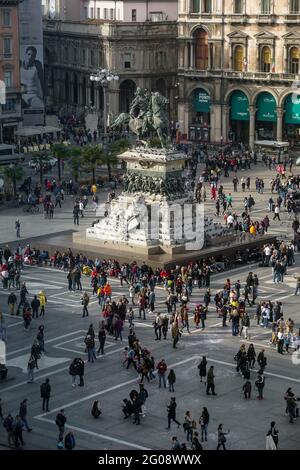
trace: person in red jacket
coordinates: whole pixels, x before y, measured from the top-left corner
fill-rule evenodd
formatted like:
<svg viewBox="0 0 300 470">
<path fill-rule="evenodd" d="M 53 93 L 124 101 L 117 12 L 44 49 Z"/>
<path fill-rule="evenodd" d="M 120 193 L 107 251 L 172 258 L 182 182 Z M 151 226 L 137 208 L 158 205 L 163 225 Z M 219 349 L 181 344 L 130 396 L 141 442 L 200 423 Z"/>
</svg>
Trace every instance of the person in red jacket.
<svg viewBox="0 0 300 470">
<path fill-rule="evenodd" d="M 165 377 L 167 369 L 167 366 L 164 359 L 163 359 L 158 363 L 156 368 L 158 372 L 159 382 L 159 388 L 161 388 L 162 380 L 165 388 L 166 388 L 166 379 Z"/>
</svg>

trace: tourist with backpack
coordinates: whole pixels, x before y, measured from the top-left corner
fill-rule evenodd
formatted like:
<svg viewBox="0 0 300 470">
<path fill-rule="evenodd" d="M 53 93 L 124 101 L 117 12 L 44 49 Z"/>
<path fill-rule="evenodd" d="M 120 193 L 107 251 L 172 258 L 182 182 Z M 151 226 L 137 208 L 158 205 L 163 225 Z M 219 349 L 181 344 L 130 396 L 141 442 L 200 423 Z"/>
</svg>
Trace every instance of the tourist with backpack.
<svg viewBox="0 0 300 470">
<path fill-rule="evenodd" d="M 11 447 L 13 446 L 15 442 L 14 433 L 14 427 L 15 423 L 13 418 L 11 414 L 8 414 L 6 418 L 4 419 L 3 424 L 3 425 L 7 432 L 8 442 L 8 446 Z"/>
<path fill-rule="evenodd" d="M 64 413 L 64 409 L 61 409 L 59 413 L 57 414 L 55 422 L 57 426 L 59 431 L 58 442 L 58 448 L 62 448 L 63 446 L 63 439 L 65 428 L 65 424 L 67 420 Z"/>
<path fill-rule="evenodd" d="M 68 450 L 73 450 L 75 447 L 75 439 L 74 435 L 71 431 L 66 434 L 64 444 L 65 442 L 65 449 Z"/>
</svg>

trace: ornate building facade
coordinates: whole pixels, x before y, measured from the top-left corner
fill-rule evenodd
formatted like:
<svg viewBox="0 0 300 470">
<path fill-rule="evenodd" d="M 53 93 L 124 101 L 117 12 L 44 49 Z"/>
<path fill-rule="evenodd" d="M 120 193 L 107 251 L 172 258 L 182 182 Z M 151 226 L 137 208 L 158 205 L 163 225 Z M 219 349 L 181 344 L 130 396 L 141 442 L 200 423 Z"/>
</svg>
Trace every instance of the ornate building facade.
<svg viewBox="0 0 300 470">
<path fill-rule="evenodd" d="M 63 107 L 69 110 L 81 111 L 88 107 L 94 107 L 100 115 L 103 115 L 103 88 L 90 81 L 90 74 L 99 67 L 109 69 L 118 74 L 119 80 L 108 83 L 108 92 L 109 124 L 119 112 L 127 112 L 136 87 L 143 87 L 153 90 L 159 90 L 170 99 L 170 115 L 175 121 L 177 110 L 177 102 L 175 98 L 177 94 L 177 22 L 143 23 L 110 22 L 95 20 L 89 20 L 81 22 L 76 22 L 44 19 L 44 53 L 47 99 L 47 107 L 57 112 Z"/>
<path fill-rule="evenodd" d="M 300 126 L 300 100 L 297 93 L 298 81 L 300 77 L 299 63 L 300 59 L 300 0 L 179 0 L 178 29 L 178 77 L 180 93 L 178 104 L 178 119 L 181 132 L 185 134 L 192 140 L 205 140 L 217 142 L 230 140 L 243 141 L 253 147 L 255 140 L 269 139 L 298 141 Z"/>
<path fill-rule="evenodd" d="M 0 113 L 0 143 L 10 143 L 13 139 L 14 131 L 18 129 L 22 120 L 21 107 L 21 92 L 19 60 L 20 62 L 19 45 L 19 0 L 3 0 L 0 5 L 0 71 L 1 91 L 5 96 L 5 102 L 4 104 L 1 96 Z"/>
</svg>

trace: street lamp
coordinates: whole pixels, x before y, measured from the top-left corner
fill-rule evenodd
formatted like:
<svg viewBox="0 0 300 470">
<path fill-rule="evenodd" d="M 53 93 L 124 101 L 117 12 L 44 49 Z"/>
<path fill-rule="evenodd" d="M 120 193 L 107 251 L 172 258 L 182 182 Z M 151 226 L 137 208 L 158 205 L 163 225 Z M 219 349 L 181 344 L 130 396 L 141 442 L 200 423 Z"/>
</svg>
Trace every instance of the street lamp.
<svg viewBox="0 0 300 470">
<path fill-rule="evenodd" d="M 110 82 L 114 80 L 117 81 L 119 80 L 119 76 L 108 69 L 97 69 L 95 72 L 90 75 L 90 80 L 102 86 L 103 90 L 103 106 L 104 110 L 103 111 L 104 133 L 106 136 L 107 130 L 107 108 L 108 102 L 107 95 L 107 91 L 109 83 Z"/>
</svg>

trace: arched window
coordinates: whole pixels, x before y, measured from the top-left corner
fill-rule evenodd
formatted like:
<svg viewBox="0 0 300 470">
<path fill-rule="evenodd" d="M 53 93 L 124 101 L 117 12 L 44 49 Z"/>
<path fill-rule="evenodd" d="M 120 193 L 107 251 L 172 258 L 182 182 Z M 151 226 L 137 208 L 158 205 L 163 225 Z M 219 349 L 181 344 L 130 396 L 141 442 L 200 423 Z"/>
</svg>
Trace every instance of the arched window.
<svg viewBox="0 0 300 470">
<path fill-rule="evenodd" d="M 166 83 L 164 79 L 162 78 L 161 78 L 156 81 L 156 90 L 160 92 L 163 96 L 166 96 Z"/>
<path fill-rule="evenodd" d="M 209 51 L 208 44 L 208 36 L 207 32 L 203 29 L 198 29 L 195 34 L 195 38 L 196 42 L 195 47 L 195 65 L 196 69 L 201 70 L 207 70 L 208 68 L 208 55 Z"/>
<path fill-rule="evenodd" d="M 74 104 L 78 104 L 78 82 L 77 75 L 74 75 L 73 86 L 73 98 Z"/>
<path fill-rule="evenodd" d="M 298 74 L 299 70 L 299 60 L 300 54 L 299 56 L 299 51 L 298 47 L 293 47 L 290 49 L 289 58 L 289 73 L 296 74 Z"/>
<path fill-rule="evenodd" d="M 234 52 L 234 64 L 233 62 L 234 70 L 237 71 L 243 71 L 243 47 L 239 45 L 235 47 Z"/>
<path fill-rule="evenodd" d="M 70 90 L 69 85 L 69 76 L 67 72 L 65 75 L 65 81 L 64 85 L 65 91 L 64 89 L 65 99 L 66 103 L 69 103 L 69 97 L 70 99 L 69 90 Z"/>
<path fill-rule="evenodd" d="M 264 46 L 261 50 L 261 61 L 260 68 L 262 72 L 270 72 L 271 68 L 271 51 L 270 47 L 266 46 Z"/>
<path fill-rule="evenodd" d="M 130 108 L 131 102 L 133 101 L 134 95 L 136 88 L 136 83 L 131 80 L 126 80 L 122 82 L 120 86 L 119 103 L 120 112 L 123 112 L 128 113 Z"/>
</svg>

